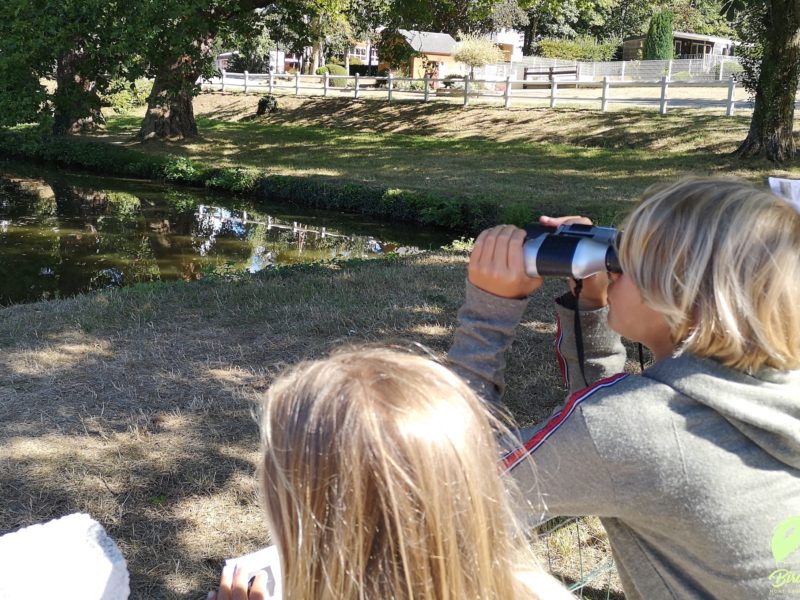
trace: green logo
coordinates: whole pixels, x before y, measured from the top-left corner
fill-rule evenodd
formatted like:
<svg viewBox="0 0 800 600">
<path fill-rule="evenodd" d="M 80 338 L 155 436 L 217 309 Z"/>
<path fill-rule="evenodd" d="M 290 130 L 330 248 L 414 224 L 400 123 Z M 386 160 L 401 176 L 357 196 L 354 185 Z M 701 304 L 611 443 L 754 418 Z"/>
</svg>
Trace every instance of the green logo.
<svg viewBox="0 0 800 600">
<path fill-rule="evenodd" d="M 793 516 L 784 520 L 774 529 L 771 546 L 774 559 L 777 564 L 781 563 L 800 548 L 800 516 Z"/>
</svg>

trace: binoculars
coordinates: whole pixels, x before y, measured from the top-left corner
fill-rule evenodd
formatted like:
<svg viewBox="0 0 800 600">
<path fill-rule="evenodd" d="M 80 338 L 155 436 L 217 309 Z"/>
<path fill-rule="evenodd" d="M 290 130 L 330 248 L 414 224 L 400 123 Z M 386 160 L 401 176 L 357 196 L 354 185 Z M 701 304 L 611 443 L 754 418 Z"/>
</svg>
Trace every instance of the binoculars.
<svg viewBox="0 0 800 600">
<path fill-rule="evenodd" d="M 614 228 L 577 224 L 567 224 L 554 228 L 533 224 L 525 227 L 527 234 L 523 247 L 525 272 L 531 277 L 544 277 L 555 276 L 582 279 L 600 272 L 622 273 L 617 251 L 620 232 Z"/>
</svg>

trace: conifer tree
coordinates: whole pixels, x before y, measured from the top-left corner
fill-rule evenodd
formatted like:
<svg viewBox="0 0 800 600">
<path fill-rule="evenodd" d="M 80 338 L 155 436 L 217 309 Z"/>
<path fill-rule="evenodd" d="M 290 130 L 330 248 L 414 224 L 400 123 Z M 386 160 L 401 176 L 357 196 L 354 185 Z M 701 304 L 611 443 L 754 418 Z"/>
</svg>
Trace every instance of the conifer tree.
<svg viewBox="0 0 800 600">
<path fill-rule="evenodd" d="M 663 10 L 654 14 L 651 18 L 649 28 L 643 49 L 643 58 L 646 60 L 671 60 L 673 57 L 673 13 L 668 10 Z"/>
</svg>

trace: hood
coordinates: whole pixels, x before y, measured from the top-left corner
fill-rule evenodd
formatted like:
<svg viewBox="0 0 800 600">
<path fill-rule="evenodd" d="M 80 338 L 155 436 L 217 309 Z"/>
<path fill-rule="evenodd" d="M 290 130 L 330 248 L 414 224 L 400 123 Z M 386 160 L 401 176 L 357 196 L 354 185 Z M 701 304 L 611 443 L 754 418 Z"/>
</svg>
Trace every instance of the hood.
<svg viewBox="0 0 800 600">
<path fill-rule="evenodd" d="M 710 359 L 701 359 L 688 354 L 661 360 L 647 369 L 642 375 L 661 382 L 716 411 L 754 443 L 776 459 L 795 469 L 800 469 L 800 371 L 779 371 L 772 369 L 764 369 L 754 376 L 725 367 Z"/>
</svg>

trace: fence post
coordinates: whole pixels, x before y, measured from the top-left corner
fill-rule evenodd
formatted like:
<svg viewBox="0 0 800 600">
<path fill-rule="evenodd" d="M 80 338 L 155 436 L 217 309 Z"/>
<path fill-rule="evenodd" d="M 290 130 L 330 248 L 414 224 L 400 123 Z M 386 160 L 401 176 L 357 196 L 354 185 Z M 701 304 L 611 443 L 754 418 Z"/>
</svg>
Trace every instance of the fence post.
<svg viewBox="0 0 800 600">
<path fill-rule="evenodd" d="M 668 100 L 667 96 L 669 77 L 663 76 L 661 82 L 661 89 L 660 110 L 660 114 L 664 115 L 667 111 Z"/>
<path fill-rule="evenodd" d="M 608 76 L 604 76 L 603 81 L 602 95 L 601 106 L 601 112 L 606 112 L 608 107 L 608 103 L 610 87 L 610 82 Z"/>
<path fill-rule="evenodd" d="M 726 116 L 734 116 L 735 108 L 735 88 L 736 86 L 735 79 L 732 75 L 729 79 L 728 94 Z"/>
<path fill-rule="evenodd" d="M 248 89 L 248 84 L 249 74 L 247 70 L 245 70 L 244 73 L 244 92 L 247 93 Z"/>
<path fill-rule="evenodd" d="M 621 68 L 620 81 L 624 81 L 626 61 L 621 61 Z"/>
<path fill-rule="evenodd" d="M 354 99 L 358 99 L 359 93 L 359 74 L 358 71 L 355 75 L 355 82 Z"/>
<path fill-rule="evenodd" d="M 274 75 L 272 71 L 270 69 L 269 76 L 269 93 L 271 94 L 273 93 L 274 83 Z"/>
<path fill-rule="evenodd" d="M 387 80 L 388 102 L 390 103 L 392 102 L 393 90 L 393 76 L 391 72 L 391 71 L 388 73 Z"/>
<path fill-rule="evenodd" d="M 719 65 L 719 71 L 717 79 L 720 81 L 724 80 L 723 79 L 723 74 L 725 61 L 724 60 L 720 60 Z"/>
<path fill-rule="evenodd" d="M 428 74 L 427 72 L 424 76 L 423 80 L 424 86 L 424 101 L 427 102 L 429 101 L 429 89 L 430 79 Z"/>
<path fill-rule="evenodd" d="M 666 76 L 667 78 L 671 78 L 672 74 L 673 65 L 673 61 L 671 58 L 668 63 L 667 73 Z"/>
<path fill-rule="evenodd" d="M 469 88 L 469 84 L 470 80 L 468 76 L 464 76 L 464 92 L 463 105 L 466 106 L 468 105 Z"/>
<path fill-rule="evenodd" d="M 300 75 L 299 70 L 295 72 L 295 95 L 299 95 L 300 85 Z"/>
<path fill-rule="evenodd" d="M 327 96 L 329 87 L 329 73 L 325 72 L 323 76 L 323 96 Z"/>
<path fill-rule="evenodd" d="M 551 85 L 550 104 L 550 108 L 556 108 L 556 100 L 558 84 L 556 80 L 551 76 Z"/>
<path fill-rule="evenodd" d="M 511 75 L 509 74 L 506 78 L 506 86 L 504 92 L 504 104 L 505 108 L 509 108 L 511 105 Z"/>
<path fill-rule="evenodd" d="M 225 69 L 221 69 L 221 91 L 224 92 L 225 90 L 225 86 L 226 82 L 225 78 L 226 74 L 226 70 Z"/>
</svg>

